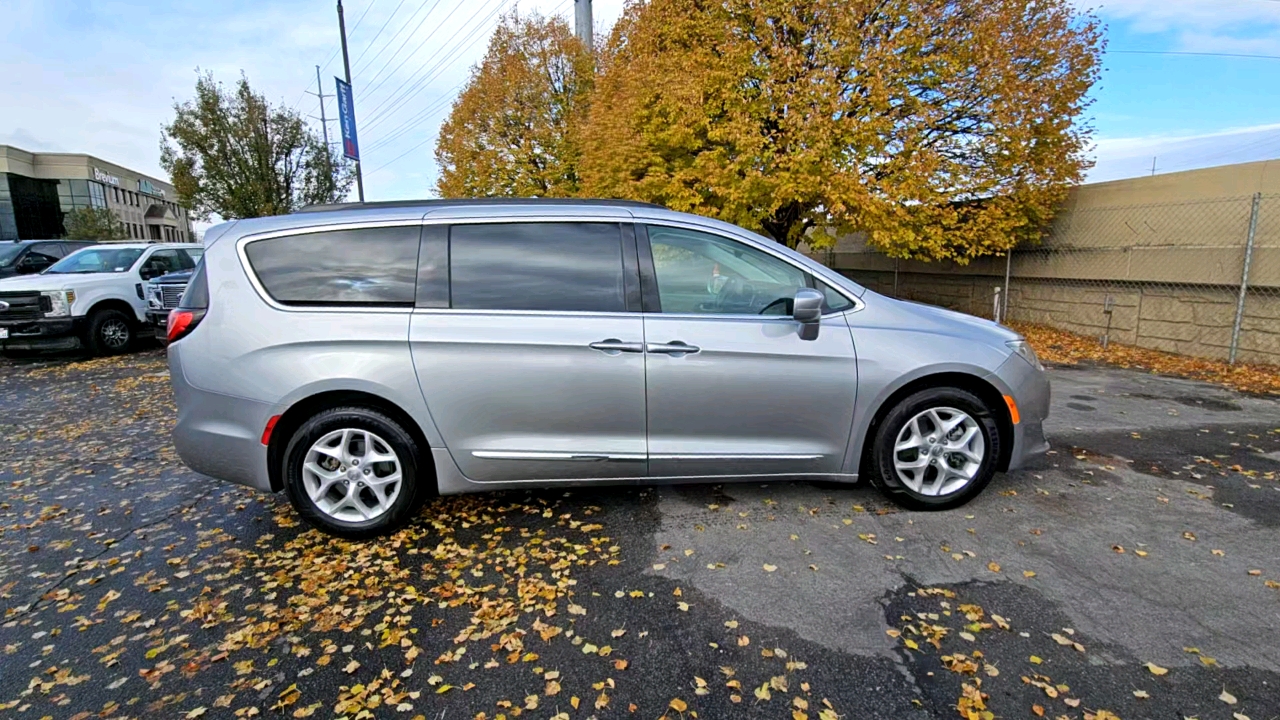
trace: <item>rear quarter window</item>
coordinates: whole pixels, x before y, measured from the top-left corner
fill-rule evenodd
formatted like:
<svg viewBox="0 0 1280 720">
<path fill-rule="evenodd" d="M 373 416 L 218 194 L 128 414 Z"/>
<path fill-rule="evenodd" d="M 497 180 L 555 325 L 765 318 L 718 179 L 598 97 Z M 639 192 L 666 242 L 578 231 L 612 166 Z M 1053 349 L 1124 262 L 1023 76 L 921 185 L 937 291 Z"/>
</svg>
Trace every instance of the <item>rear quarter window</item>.
<svg viewBox="0 0 1280 720">
<path fill-rule="evenodd" d="M 288 305 L 339 305 L 412 306 L 415 294 L 420 225 L 315 232 L 254 241 L 245 245 L 245 252 L 253 271 L 268 294 L 277 302 Z"/>
</svg>

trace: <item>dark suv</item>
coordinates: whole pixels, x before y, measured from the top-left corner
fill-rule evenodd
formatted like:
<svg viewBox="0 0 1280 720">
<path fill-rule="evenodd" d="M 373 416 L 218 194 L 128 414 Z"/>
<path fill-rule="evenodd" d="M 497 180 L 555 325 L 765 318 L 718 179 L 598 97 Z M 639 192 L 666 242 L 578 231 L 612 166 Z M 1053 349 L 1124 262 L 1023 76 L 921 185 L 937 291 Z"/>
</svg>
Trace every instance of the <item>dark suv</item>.
<svg viewBox="0 0 1280 720">
<path fill-rule="evenodd" d="M 46 269 L 58 260 L 75 251 L 97 243 L 86 241 L 41 240 L 21 241 L 0 243 L 0 278 L 39 273 Z"/>
</svg>

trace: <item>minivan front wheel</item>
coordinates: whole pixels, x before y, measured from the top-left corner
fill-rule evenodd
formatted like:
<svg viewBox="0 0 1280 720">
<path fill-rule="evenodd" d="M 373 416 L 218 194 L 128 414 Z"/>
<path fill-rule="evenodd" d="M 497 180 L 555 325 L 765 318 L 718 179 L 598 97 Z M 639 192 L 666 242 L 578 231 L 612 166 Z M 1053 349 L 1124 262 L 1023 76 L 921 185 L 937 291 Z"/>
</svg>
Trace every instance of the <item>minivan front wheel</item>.
<svg viewBox="0 0 1280 720">
<path fill-rule="evenodd" d="M 304 423 L 293 435 L 286 451 L 285 488 L 291 502 L 303 518 L 323 532 L 350 539 L 363 539 L 393 531 L 407 524 L 425 496 L 418 469 L 419 447 L 410 434 L 396 421 L 372 409 L 359 407 L 344 407 L 323 411 Z"/>
<path fill-rule="evenodd" d="M 998 425 L 990 410 L 980 398 L 962 389 L 938 387 L 922 390 L 906 398 L 891 410 L 879 425 L 874 436 L 871 459 L 871 481 L 893 501 L 910 509 L 943 510 L 961 506 L 980 493 L 994 476 L 1001 447 Z"/>
</svg>

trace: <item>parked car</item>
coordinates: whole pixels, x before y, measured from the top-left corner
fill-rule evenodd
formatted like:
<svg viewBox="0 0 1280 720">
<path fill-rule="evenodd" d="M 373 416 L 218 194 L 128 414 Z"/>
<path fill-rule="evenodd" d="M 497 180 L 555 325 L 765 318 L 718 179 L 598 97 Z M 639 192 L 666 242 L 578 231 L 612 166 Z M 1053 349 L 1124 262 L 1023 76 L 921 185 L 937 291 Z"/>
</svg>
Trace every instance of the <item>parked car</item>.
<svg viewBox="0 0 1280 720">
<path fill-rule="evenodd" d="M 167 322 L 170 311 L 177 307 L 194 270 L 188 269 L 163 275 L 148 282 L 143 290 L 147 300 L 146 318 L 148 327 L 154 332 L 161 344 L 167 344 Z M 200 252 L 189 251 L 192 259 L 198 261 Z"/>
<path fill-rule="evenodd" d="M 94 242 L 58 240 L 27 240 L 0 243 L 0 279 L 14 276 L 40 273 L 68 254 L 80 249 L 93 246 Z"/>
<path fill-rule="evenodd" d="M 497 489 L 626 483 L 763 481 L 787 478 L 873 483 L 899 504 L 918 509 L 956 508 L 978 494 L 997 471 L 1015 468 L 1048 448 L 1041 427 L 1049 406 L 1049 383 L 1033 351 L 1017 333 L 989 321 L 878 295 L 792 250 L 730 224 L 644 204 L 612 201 L 441 201 L 357 205 L 222 224 L 207 232 L 205 254 L 169 324 L 169 365 L 179 415 L 173 437 L 182 460 L 199 473 L 270 491 L 285 491 L 301 516 L 326 532 L 356 538 L 387 532 L 408 522 L 426 496 Z"/>
<path fill-rule="evenodd" d="M 5 351 L 39 349 L 71 349 L 82 346 L 99 355 L 125 352 L 132 346 L 146 320 L 146 304 L 142 283 L 166 273 L 195 267 L 190 253 L 202 251 L 201 245 L 122 243 L 89 247 L 69 254 L 38 275 L 0 279 L 0 348 Z"/>
</svg>

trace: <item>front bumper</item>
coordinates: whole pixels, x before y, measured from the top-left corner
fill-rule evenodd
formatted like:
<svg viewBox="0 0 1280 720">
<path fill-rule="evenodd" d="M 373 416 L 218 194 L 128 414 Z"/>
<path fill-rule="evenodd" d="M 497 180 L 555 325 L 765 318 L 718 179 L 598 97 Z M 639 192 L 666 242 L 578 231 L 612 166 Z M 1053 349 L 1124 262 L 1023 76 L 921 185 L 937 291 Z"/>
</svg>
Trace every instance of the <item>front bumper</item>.
<svg viewBox="0 0 1280 720">
<path fill-rule="evenodd" d="M 1034 367 L 1020 356 L 1014 354 L 1009 357 L 996 372 L 996 376 L 1017 405 L 1021 421 L 1013 426 L 1014 437 L 1007 470 L 1015 470 L 1046 453 L 1049 448 L 1049 444 L 1043 433 L 1043 424 L 1049 413 L 1051 388 L 1046 373 Z"/>
<path fill-rule="evenodd" d="M 0 340 L 0 347 L 11 350 L 44 349 L 72 349 L 81 347 L 80 337 L 82 328 L 83 318 L 46 318 L 37 320 L 0 322 L 0 328 L 7 330 L 8 337 Z"/>
<path fill-rule="evenodd" d="M 169 345 L 168 362 L 178 417 L 173 433 L 173 441 L 179 456 L 188 467 L 200 474 L 270 492 L 271 488 L 267 465 L 267 447 L 260 442 L 267 421 L 272 415 L 273 407 L 267 404 L 199 389 L 186 381 L 182 368 L 183 343 Z"/>
<path fill-rule="evenodd" d="M 156 338 L 163 344 L 167 343 L 167 323 L 169 310 L 148 309 L 146 313 L 147 322 L 146 327 L 154 331 Z"/>
</svg>

